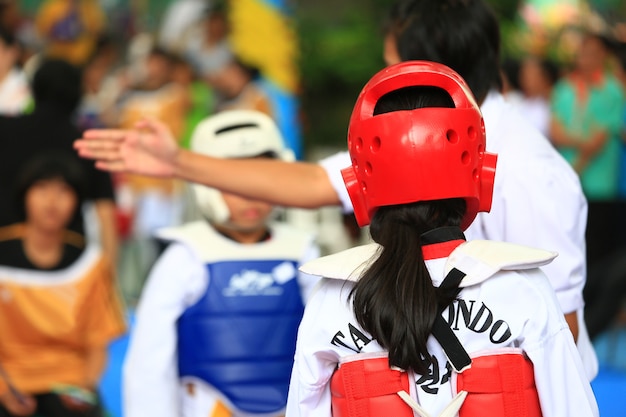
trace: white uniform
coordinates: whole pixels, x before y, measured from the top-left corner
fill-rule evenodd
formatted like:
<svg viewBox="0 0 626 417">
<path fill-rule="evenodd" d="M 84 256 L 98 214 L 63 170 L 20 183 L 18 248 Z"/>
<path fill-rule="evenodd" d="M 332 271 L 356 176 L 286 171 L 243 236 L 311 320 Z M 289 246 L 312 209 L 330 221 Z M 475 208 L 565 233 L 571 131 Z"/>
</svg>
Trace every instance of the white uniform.
<svg viewBox="0 0 626 417">
<path fill-rule="evenodd" d="M 207 253 L 202 253 L 181 242 L 175 242 L 170 245 L 155 265 L 144 288 L 136 314 L 136 324 L 132 332 L 129 350 L 124 364 L 123 389 L 124 415 L 128 417 L 162 416 L 173 417 L 210 416 L 219 400 L 223 400 L 218 393 L 202 381 L 194 381 L 194 392 L 189 392 L 179 378 L 177 356 L 177 321 L 187 309 L 195 304 L 206 291 L 210 278 L 206 265 Z M 282 225 L 271 227 L 272 236 L 269 240 L 251 245 L 242 245 L 219 234 L 204 221 L 189 224 L 162 234 L 172 239 L 180 229 L 201 235 L 214 244 L 206 246 L 205 252 L 211 252 L 215 260 L 234 260 L 232 252 L 245 246 L 247 259 L 265 260 L 278 252 L 289 253 L 299 249 L 302 262 L 318 257 L 319 251 L 311 236 Z M 297 277 L 304 301 L 319 278 L 300 273 Z M 308 239 L 303 248 L 297 244 L 303 238 Z"/>
<path fill-rule="evenodd" d="M 491 212 L 480 214 L 465 233 L 469 240 L 482 239 L 510 242 L 557 251 L 560 255 L 554 262 L 544 267 L 564 313 L 577 312 L 579 321 L 579 333 L 577 345 L 590 381 L 596 376 L 598 371 L 597 358 L 584 324 L 582 291 L 585 283 L 585 231 L 587 211 L 587 202 L 582 191 L 578 177 L 571 167 L 542 135 L 527 122 L 522 117 L 499 93 L 490 92 L 481 107 L 487 133 L 487 152 L 498 153 L 498 159 Z M 351 203 L 339 170 L 351 165 L 349 153 L 342 152 L 321 161 L 346 211 L 351 211 Z"/>
<path fill-rule="evenodd" d="M 0 115 L 16 116 L 23 113 L 31 99 L 31 95 L 28 80 L 24 72 L 16 69 L 12 69 L 3 80 L 0 80 Z"/>
<path fill-rule="evenodd" d="M 464 243 L 448 257 L 425 260 L 434 285 L 439 285 L 448 271 L 455 267 L 466 273 L 458 299 L 441 314 L 471 357 L 490 350 L 523 351 L 533 363 L 535 380 L 543 417 L 599 416 L 597 405 L 570 332 L 546 276 L 536 267 L 554 256 L 542 251 L 519 247 L 515 245 L 481 241 Z M 356 322 L 348 296 L 354 284 L 350 280 L 359 275 L 361 265 L 374 254 L 376 244 L 351 249 L 310 263 L 300 269 L 310 273 L 320 273 L 327 277 L 307 305 L 300 328 L 286 417 L 331 417 L 331 397 L 329 382 L 339 363 L 358 354 L 385 352 Z M 409 380 L 415 382 L 410 388 L 411 395 L 430 416 L 438 416 L 456 395 L 453 385 L 453 372 L 441 347 L 432 335 L 426 343 L 435 363 L 427 376 L 410 373 Z M 491 257 L 485 260 L 481 254 L 488 253 Z"/>
</svg>

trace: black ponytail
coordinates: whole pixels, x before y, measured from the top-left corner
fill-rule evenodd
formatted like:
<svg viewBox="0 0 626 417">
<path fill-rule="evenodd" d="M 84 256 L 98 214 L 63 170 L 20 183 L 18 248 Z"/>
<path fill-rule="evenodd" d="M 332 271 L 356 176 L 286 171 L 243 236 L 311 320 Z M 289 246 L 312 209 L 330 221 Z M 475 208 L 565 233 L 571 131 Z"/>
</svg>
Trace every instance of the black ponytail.
<svg viewBox="0 0 626 417">
<path fill-rule="evenodd" d="M 437 227 L 450 226 L 459 226 L 465 211 L 465 201 L 461 199 L 433 201 L 380 208 L 372 218 L 370 232 L 373 240 L 381 245 L 379 257 L 363 274 L 351 292 L 355 316 L 358 322 L 381 346 L 389 351 L 389 361 L 391 366 L 396 366 L 402 369 L 412 369 L 416 372 L 422 374 L 426 372 L 431 362 L 426 343 L 436 316 L 439 312 L 439 302 L 448 303 L 452 300 L 440 300 L 424 262 L 420 235 Z"/>
</svg>

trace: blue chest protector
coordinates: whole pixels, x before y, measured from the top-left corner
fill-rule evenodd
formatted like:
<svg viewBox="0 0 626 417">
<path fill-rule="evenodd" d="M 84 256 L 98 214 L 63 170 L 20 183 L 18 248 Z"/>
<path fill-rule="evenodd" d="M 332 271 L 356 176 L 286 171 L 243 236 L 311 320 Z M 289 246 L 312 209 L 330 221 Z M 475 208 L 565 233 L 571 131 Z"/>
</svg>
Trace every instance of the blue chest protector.
<svg viewBox="0 0 626 417">
<path fill-rule="evenodd" d="M 185 311 L 178 321 L 178 352 L 180 377 L 193 376 L 206 382 L 221 392 L 238 410 L 255 414 L 276 412 L 284 408 L 287 400 L 288 388 L 295 350 L 297 331 L 304 309 L 297 278 L 296 263 L 290 260 L 275 260 L 223 261 L 207 264 L 210 280 L 206 291 L 196 304 Z"/>
</svg>

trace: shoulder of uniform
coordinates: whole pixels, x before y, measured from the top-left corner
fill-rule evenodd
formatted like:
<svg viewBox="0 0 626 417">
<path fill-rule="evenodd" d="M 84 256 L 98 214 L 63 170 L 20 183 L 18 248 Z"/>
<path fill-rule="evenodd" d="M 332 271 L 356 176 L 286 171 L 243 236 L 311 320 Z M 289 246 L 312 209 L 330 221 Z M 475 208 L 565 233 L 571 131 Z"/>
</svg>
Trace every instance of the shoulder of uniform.
<svg viewBox="0 0 626 417">
<path fill-rule="evenodd" d="M 375 260 L 378 255 L 379 245 L 373 243 L 371 244 L 354 247 L 334 254 L 318 258 L 302 265 L 299 269 L 303 272 L 311 275 L 334 279 L 356 281 L 361 275 L 364 270 Z"/>
<path fill-rule="evenodd" d="M 481 240 L 475 240 L 461 244 L 451 253 L 447 261 L 445 273 L 448 273 L 453 267 L 465 273 L 465 277 L 460 286 L 465 287 L 477 284 L 489 278 L 499 271 L 509 271 L 533 269 L 549 264 L 559 253 L 511 243 Z"/>
<path fill-rule="evenodd" d="M 305 230 L 285 223 L 279 222 L 274 222 L 269 224 L 269 227 L 273 235 L 286 238 L 299 239 L 309 241 L 315 238 L 316 236 L 314 232 Z"/>
<path fill-rule="evenodd" d="M 192 239 L 196 237 L 206 238 L 213 230 L 206 221 L 200 220 L 195 222 L 186 223 L 180 226 L 163 228 L 156 230 L 155 236 L 158 238 L 169 241 L 185 241 L 191 238 Z"/>
<path fill-rule="evenodd" d="M 24 234 L 24 224 L 20 223 L 0 227 L 0 242 L 18 239 L 22 239 Z"/>
</svg>

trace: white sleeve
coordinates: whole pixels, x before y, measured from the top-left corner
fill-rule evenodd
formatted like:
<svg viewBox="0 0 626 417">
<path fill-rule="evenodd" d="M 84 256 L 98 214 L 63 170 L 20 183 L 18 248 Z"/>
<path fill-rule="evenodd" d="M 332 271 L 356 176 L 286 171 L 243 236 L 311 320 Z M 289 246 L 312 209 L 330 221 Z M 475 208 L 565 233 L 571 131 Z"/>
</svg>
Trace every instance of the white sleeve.
<svg viewBox="0 0 626 417">
<path fill-rule="evenodd" d="M 339 198 L 342 204 L 344 212 L 348 213 L 353 212 L 353 207 L 346 188 L 341 174 L 341 170 L 352 165 L 348 151 L 343 151 L 330 156 L 319 161 L 319 163 L 325 170 L 331 183 Z"/>
<path fill-rule="evenodd" d="M 543 417 L 565 417 L 569 416 L 586 417 L 597 417 L 599 413 L 596 401 L 571 332 L 559 308 L 554 292 L 544 275 L 538 272 L 529 272 L 525 274 L 528 281 L 532 280 L 540 291 L 535 294 L 532 310 L 527 313 L 533 319 L 527 323 L 525 330 L 526 335 L 522 348 L 533 363 L 536 385 L 539 396 Z"/>
<path fill-rule="evenodd" d="M 548 339 L 540 346 L 524 349 L 532 362 L 535 370 L 535 381 L 540 400 L 543 417 L 566 417 L 570 416 L 585 417 L 596 417 L 600 415 L 597 404 L 571 333 L 567 327 Z"/>
<path fill-rule="evenodd" d="M 585 281 L 585 244 L 584 239 L 587 211 L 587 203 L 577 178 L 567 163 L 556 155 L 546 152 L 540 155 L 534 155 L 528 161 L 515 160 L 515 155 L 503 154 L 498 163 L 498 168 L 491 212 L 481 214 L 479 222 L 468 230 L 468 239 L 484 238 L 505 241 L 559 252 L 559 256 L 551 263 L 542 268 L 549 278 L 562 310 L 566 314 L 582 309 L 584 305 L 582 291 Z M 477 227 L 482 227 L 478 235 L 474 235 Z M 526 159 L 522 154 L 519 159 Z"/>
<path fill-rule="evenodd" d="M 298 271 L 298 277 L 297 277 L 303 301 L 304 301 L 305 305 L 319 282 L 321 277 L 308 274 Z M 310 247 L 306 251 L 300 262 L 300 266 L 301 265 L 311 260 L 316 259 L 320 257 L 320 251 L 319 247 L 315 243 L 311 243 Z"/>
<path fill-rule="evenodd" d="M 339 360 L 339 356 L 329 343 L 332 338 L 332 333 L 325 328 L 325 324 L 336 322 L 330 318 L 334 315 L 333 306 L 338 305 L 339 290 L 334 287 L 336 283 L 325 280 L 308 302 L 299 330 L 295 358 L 290 382 L 286 413 L 286 417 L 331 417 L 331 403 L 330 380 Z"/>
<path fill-rule="evenodd" d="M 202 294 L 208 282 L 206 269 L 185 245 L 173 243 L 157 261 L 150 274 L 142 293 L 136 312 L 136 320 L 131 332 L 129 347 L 123 367 L 123 405 L 125 417 L 166 416 L 180 416 L 179 381 L 177 362 L 177 333 L 176 322 L 186 308 L 196 302 Z"/>
</svg>

